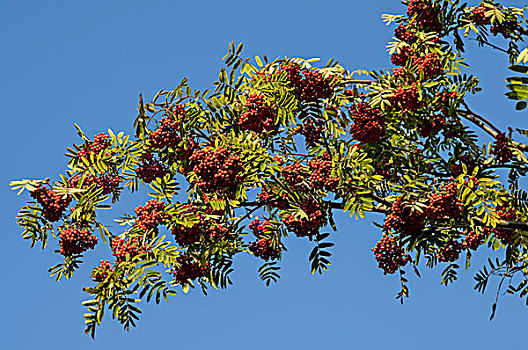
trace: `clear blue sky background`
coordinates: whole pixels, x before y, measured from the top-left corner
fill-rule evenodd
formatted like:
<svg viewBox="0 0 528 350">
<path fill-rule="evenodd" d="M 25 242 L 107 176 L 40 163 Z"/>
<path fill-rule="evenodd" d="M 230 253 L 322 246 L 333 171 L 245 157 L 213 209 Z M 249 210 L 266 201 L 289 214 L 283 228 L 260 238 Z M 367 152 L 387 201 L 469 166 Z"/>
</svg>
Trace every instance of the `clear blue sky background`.
<svg viewBox="0 0 528 350">
<path fill-rule="evenodd" d="M 89 136 L 109 128 L 131 132 L 139 92 L 150 98 L 161 88 L 170 89 L 186 76 L 194 87 L 204 89 L 215 79 L 229 41 L 244 41 L 247 56 L 265 53 L 269 56 L 334 57 L 350 70 L 391 68 L 385 46 L 393 34 L 381 21 L 381 13 L 398 13 L 403 9 L 396 0 L 348 1 L 234 1 L 101 1 L 24 1 L 4 0 L 1 13 L 0 92 L 2 132 L 0 151 L 2 161 L 0 207 L 0 219 L 3 233 L 0 263 L 2 267 L 0 333 L 0 349 L 147 349 L 156 347 L 208 349 L 213 346 L 222 349 L 320 349 L 387 349 L 437 349 L 470 347 L 488 349 L 525 344 L 525 328 L 528 312 L 522 301 L 510 296 L 503 297 L 495 321 L 488 321 L 494 289 L 482 296 L 472 289 L 475 269 L 463 274 L 456 285 L 446 288 L 440 285 L 440 268 L 430 271 L 422 268 L 422 279 L 411 278 L 411 297 L 403 307 L 394 298 L 400 284 L 395 276 L 385 277 L 377 267 L 370 250 L 381 234 L 370 222 L 379 216 L 360 222 L 340 216 L 337 221 L 340 231 L 332 236 L 336 244 L 330 270 L 322 276 L 311 276 L 307 259 L 311 246 L 306 240 L 288 239 L 281 281 L 268 289 L 261 283 L 256 273 L 259 261 L 247 255 L 236 260 L 235 285 L 225 291 L 212 292 L 206 297 L 197 291 L 174 297 L 169 304 L 146 306 L 138 328 L 126 334 L 118 323 L 107 316 L 95 342 L 83 334 L 83 286 L 90 283 L 88 276 L 98 257 L 88 252 L 85 264 L 73 280 L 58 283 L 48 277 L 47 268 L 59 262 L 60 257 L 30 246 L 21 237 L 13 217 L 28 195 L 17 197 L 7 186 L 12 179 L 56 177 L 65 165 L 64 148 L 77 140 L 73 125 L 77 121 Z M 470 101 L 477 111 L 483 111 L 502 128 L 512 124 L 527 129 L 526 112 L 514 112 L 514 104 L 503 99 L 507 60 L 502 55 L 471 46 L 469 60 L 486 90 Z M 129 202 L 117 208 L 116 215 L 142 202 Z M 512 5 L 522 6 L 522 1 L 507 1 Z M 483 262 L 482 251 L 474 262 Z M 108 254 L 107 250 L 99 248 L 96 253 Z"/>
</svg>

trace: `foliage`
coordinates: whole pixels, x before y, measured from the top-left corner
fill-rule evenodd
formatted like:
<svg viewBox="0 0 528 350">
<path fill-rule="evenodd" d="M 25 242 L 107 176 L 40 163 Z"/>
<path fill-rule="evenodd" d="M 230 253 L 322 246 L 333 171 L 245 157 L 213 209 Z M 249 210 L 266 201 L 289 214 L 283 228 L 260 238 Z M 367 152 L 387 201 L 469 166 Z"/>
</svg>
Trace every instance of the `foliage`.
<svg viewBox="0 0 528 350">
<path fill-rule="evenodd" d="M 309 258 L 312 273 L 322 273 L 331 265 L 331 232 L 320 232 L 326 225 L 337 231 L 332 213 L 341 210 L 360 220 L 370 212 L 383 213 L 382 237 L 374 249 L 375 258 L 385 274 L 400 273 L 401 290 L 396 297 L 401 300 L 409 295 L 405 271 L 411 269 L 417 274 L 422 256 L 427 267 L 446 265 L 441 275 L 444 286 L 456 281 L 460 265 L 469 267 L 472 252 L 482 246 L 502 252 L 505 257 L 490 262 L 475 276 L 477 291 L 484 291 L 491 276 L 500 276 L 499 291 L 507 281 L 507 291 L 528 300 L 528 253 L 527 193 L 520 188 L 520 182 L 527 173 L 527 145 L 513 139 L 512 128 L 507 134 L 469 108 L 465 98 L 480 91 L 478 79 L 465 71 L 470 67 L 464 60 L 465 40 L 472 37 L 480 44 L 506 53 L 514 73 L 526 74 L 527 51 L 518 49 L 527 34 L 524 10 L 505 6 L 486 0 L 472 7 L 457 0 L 405 0 L 406 15 L 382 15 L 387 24 L 396 24 L 395 41 L 387 45 L 392 63 L 398 67 L 382 71 L 349 71 L 332 60 L 319 69 L 311 65 L 319 60 L 286 57 L 269 61 L 265 54 L 252 60 L 241 57 L 242 45 L 231 44 L 213 91 L 191 89 L 186 78 L 171 91 L 161 90 L 147 103 L 140 94 L 134 137 L 109 130 L 91 139 L 75 124 L 82 143 L 67 149 L 68 167 L 57 179 L 12 181 L 13 190 L 28 190 L 32 198 L 20 211 L 16 219 L 23 232 L 21 237 L 45 249 L 50 237 L 58 241 L 63 261 L 49 270 L 56 279 L 70 278 L 96 243 L 107 245 L 115 258 L 113 263 L 104 260 L 91 272 L 94 284 L 84 289 L 90 297 L 85 303 L 86 332 L 93 336 L 107 309 L 128 331 L 140 315 L 139 301 L 167 301 L 180 288 L 184 293 L 197 286 L 206 294 L 208 287 L 227 288 L 235 256 L 248 253 L 264 261 L 257 273 L 266 285 L 278 281 L 281 256 L 287 251 L 282 239 L 292 234 L 315 243 Z M 111 209 L 124 190 L 136 194 L 142 186 L 148 188 L 152 199 L 136 208 L 134 215 L 125 214 L 115 220 L 120 229 L 99 221 L 98 214 L 101 209 Z M 526 76 L 507 78 L 508 98 L 518 101 L 517 109 L 526 108 Z M 508 169 L 508 179 L 502 180 L 495 169 Z M 175 198 L 186 189 L 187 201 L 181 203 Z M 528 130 L 515 129 L 521 135 L 528 136 Z M 482 134 L 489 144 L 480 145 Z M 366 74 L 369 78 L 357 79 L 358 74 Z"/>
</svg>

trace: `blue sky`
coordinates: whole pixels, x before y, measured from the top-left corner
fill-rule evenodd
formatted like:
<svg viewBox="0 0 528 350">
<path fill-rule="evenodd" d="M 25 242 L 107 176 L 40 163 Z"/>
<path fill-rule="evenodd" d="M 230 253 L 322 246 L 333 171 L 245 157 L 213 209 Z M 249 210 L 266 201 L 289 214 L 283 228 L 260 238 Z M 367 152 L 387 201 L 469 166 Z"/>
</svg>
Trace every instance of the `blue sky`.
<svg viewBox="0 0 528 350">
<path fill-rule="evenodd" d="M 0 290 L 3 311 L 0 320 L 0 348 L 5 349 L 143 349 L 147 346 L 246 349 L 319 348 L 408 349 L 470 346 L 483 349 L 521 345 L 528 311 L 520 299 L 503 296 L 495 321 L 488 321 L 494 288 L 483 296 L 473 290 L 473 274 L 486 255 L 480 252 L 471 271 L 461 274 L 458 283 L 448 288 L 439 285 L 441 268 L 431 271 L 422 268 L 422 279 L 411 277 L 411 297 L 403 307 L 394 299 L 399 283 L 396 277 L 385 277 L 377 267 L 370 250 L 381 234 L 370 222 L 382 218 L 374 215 L 359 223 L 340 214 L 337 221 L 340 231 L 332 236 L 335 244 L 330 270 L 322 276 L 310 275 L 307 257 L 311 247 L 308 241 L 292 238 L 286 242 L 289 250 L 283 260 L 282 278 L 278 284 L 266 289 L 255 272 L 259 262 L 249 255 L 236 259 L 235 286 L 206 296 L 197 291 L 174 297 L 169 304 L 146 305 L 138 328 L 127 333 L 107 315 L 95 342 L 83 334 L 82 302 L 86 297 L 80 288 L 89 283 L 88 275 L 98 256 L 87 254 L 85 265 L 72 280 L 57 283 L 48 276 L 47 269 L 60 261 L 52 252 L 32 249 L 21 238 L 13 216 L 28 196 L 16 197 L 7 184 L 13 179 L 54 177 L 65 168 L 64 148 L 78 141 L 73 125 L 76 121 L 89 136 L 110 128 L 131 133 L 139 93 L 151 98 L 160 88 L 170 89 L 186 76 L 193 87 L 207 89 L 216 77 L 229 41 L 244 42 L 246 56 L 266 53 L 268 57 L 289 56 L 336 58 L 349 70 L 391 68 L 385 46 L 393 34 L 381 21 L 381 13 L 400 13 L 403 9 L 396 0 L 356 1 L 250 1 L 99 1 L 21 1 L 5 0 L 0 15 L 0 30 L 4 33 L 0 55 L 0 114 L 4 132 L 0 139 L 3 170 L 0 174 L 3 240 L 0 264 L 4 272 Z M 514 112 L 514 104 L 504 99 L 507 59 L 497 53 L 470 46 L 469 60 L 485 91 L 469 101 L 476 111 L 483 112 L 503 129 L 510 125 L 528 129 L 525 112 Z M 141 200 L 132 199 L 116 208 L 115 215 L 141 204 Z M 509 5 L 522 6 L 522 1 L 508 1 Z"/>
</svg>

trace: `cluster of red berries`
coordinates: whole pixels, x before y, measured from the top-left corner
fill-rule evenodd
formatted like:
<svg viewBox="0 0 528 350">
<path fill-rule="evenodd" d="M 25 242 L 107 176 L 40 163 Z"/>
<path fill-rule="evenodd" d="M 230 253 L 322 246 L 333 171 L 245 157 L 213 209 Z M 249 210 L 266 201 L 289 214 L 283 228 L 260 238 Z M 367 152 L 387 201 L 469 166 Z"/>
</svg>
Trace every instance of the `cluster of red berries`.
<svg viewBox="0 0 528 350">
<path fill-rule="evenodd" d="M 458 184 L 454 182 L 450 182 L 445 184 L 443 190 L 438 193 L 434 193 L 430 196 L 429 201 L 428 207 L 426 209 L 427 216 L 433 219 L 441 219 L 446 217 L 453 218 L 457 218 L 461 215 L 462 209 L 462 203 L 458 197 Z"/>
<path fill-rule="evenodd" d="M 242 179 L 242 174 L 244 170 L 240 156 L 234 154 L 230 149 L 222 147 L 215 149 L 209 147 L 196 150 L 189 159 L 193 166 L 193 170 L 199 178 L 195 184 L 207 193 L 211 193 L 217 191 L 222 192 L 229 190 L 238 185 Z"/>
<path fill-rule="evenodd" d="M 60 195 L 56 194 L 50 189 L 44 186 L 40 186 L 34 190 L 30 192 L 31 197 L 35 199 L 42 207 L 42 216 L 47 220 L 51 222 L 55 222 L 61 219 L 62 214 L 66 208 L 71 202 L 72 198 L 70 196 L 64 197 Z"/>
<path fill-rule="evenodd" d="M 417 41 L 417 37 L 405 26 L 401 24 L 394 30 L 395 34 L 395 37 L 400 40 L 409 44 L 412 44 Z"/>
<path fill-rule="evenodd" d="M 465 245 L 468 249 L 477 250 L 479 246 L 483 244 L 484 242 L 484 238 L 485 238 L 484 234 L 475 232 L 476 231 L 465 232 L 466 237 L 465 240 Z"/>
<path fill-rule="evenodd" d="M 421 103 L 418 100 L 418 89 L 416 83 L 413 83 L 410 87 L 406 88 L 401 87 L 401 86 L 393 90 L 393 95 L 390 99 L 392 107 L 400 106 L 403 110 L 414 111 L 421 107 Z"/>
<path fill-rule="evenodd" d="M 248 226 L 251 231 L 256 238 L 262 238 L 265 236 L 269 235 L 270 232 L 270 228 L 266 227 L 271 225 L 269 221 L 268 220 L 262 221 L 257 217 L 258 218 L 253 219 L 249 225 Z"/>
<path fill-rule="evenodd" d="M 144 206 L 140 206 L 134 209 L 137 216 L 136 223 L 141 231 L 145 233 L 150 233 L 155 236 L 158 232 L 158 225 L 164 225 L 170 219 L 170 215 L 165 212 L 165 202 L 153 199 L 147 202 Z"/>
<path fill-rule="evenodd" d="M 255 257 L 258 257 L 266 261 L 279 259 L 280 254 L 280 250 L 278 246 L 274 246 L 272 239 L 264 238 L 251 242 L 249 246 L 249 250 L 253 253 Z"/>
<path fill-rule="evenodd" d="M 393 71 L 393 75 L 396 80 L 400 79 L 401 80 L 405 80 L 407 71 L 408 70 L 404 67 L 400 67 L 398 68 L 394 68 Z"/>
<path fill-rule="evenodd" d="M 71 256 L 76 254 L 80 254 L 84 252 L 89 249 L 93 249 L 97 243 L 98 240 L 97 237 L 86 230 L 83 230 L 75 228 L 68 228 L 62 230 L 59 235 L 60 241 L 59 240 L 60 249 L 59 253 L 65 256 Z"/>
<path fill-rule="evenodd" d="M 162 150 L 169 147 L 175 149 L 179 145 L 182 140 L 180 133 L 182 124 L 182 120 L 185 115 L 185 108 L 181 105 L 175 105 L 170 114 L 162 118 L 159 122 L 158 128 L 150 133 L 148 142 L 151 149 L 156 150 Z"/>
<path fill-rule="evenodd" d="M 455 91 L 451 92 L 449 91 L 445 91 L 443 92 L 438 92 L 435 94 L 435 98 L 438 98 L 434 106 L 435 110 L 439 110 L 442 114 L 443 116 L 447 117 L 449 114 L 449 108 L 448 108 L 452 100 L 456 99 L 458 97 L 458 93 Z"/>
<path fill-rule="evenodd" d="M 425 211 L 413 210 L 410 205 L 406 205 L 402 197 L 398 197 L 396 201 L 393 203 L 390 214 L 386 217 L 383 228 L 387 231 L 391 229 L 404 234 L 410 234 L 423 228 L 426 215 Z"/>
<path fill-rule="evenodd" d="M 477 25 L 484 26 L 490 24 L 490 18 L 485 16 L 485 13 L 489 10 L 483 5 L 479 5 L 481 6 L 476 6 L 471 9 L 471 20 Z"/>
<path fill-rule="evenodd" d="M 313 198 L 306 198 L 300 208 L 307 214 L 308 218 L 298 217 L 289 214 L 285 214 L 281 217 L 286 226 L 289 231 L 294 233 L 297 237 L 310 237 L 318 233 L 319 230 L 324 224 L 325 215 L 320 206 Z"/>
<path fill-rule="evenodd" d="M 430 1 L 424 0 L 410 0 L 407 10 L 407 14 L 410 19 L 415 19 L 417 24 L 419 28 L 423 30 L 427 30 L 437 32 L 441 32 L 442 26 L 438 18 L 439 7 L 430 3 Z"/>
<path fill-rule="evenodd" d="M 424 80 L 430 80 L 435 78 L 442 74 L 443 70 L 442 63 L 442 59 L 435 53 L 430 53 L 425 56 L 421 57 L 413 56 L 413 64 L 418 66 L 418 72 L 424 72 Z"/>
<path fill-rule="evenodd" d="M 378 263 L 379 268 L 383 270 L 384 274 L 394 274 L 401 266 L 405 266 L 409 260 L 409 256 L 405 253 L 403 248 L 390 236 L 383 237 L 377 242 L 375 247 L 370 249 L 373 251 L 375 258 Z"/>
<path fill-rule="evenodd" d="M 297 161 L 288 165 L 283 166 L 282 169 L 283 178 L 290 188 L 297 191 L 304 191 L 308 190 L 308 185 L 306 180 L 308 173 L 307 169 L 301 162 Z"/>
<path fill-rule="evenodd" d="M 138 255 L 146 252 L 146 250 L 139 242 L 137 237 L 132 238 L 127 241 L 116 236 L 111 243 L 111 247 L 113 254 L 116 258 L 116 263 L 127 261 L 127 257 L 131 259 Z"/>
<path fill-rule="evenodd" d="M 456 261 L 459 257 L 460 252 L 463 250 L 464 246 L 459 242 L 455 240 L 450 240 L 443 246 L 438 249 L 437 254 L 436 254 L 438 259 L 442 262 L 451 262 Z"/>
<path fill-rule="evenodd" d="M 457 176 L 461 174 L 463 170 L 462 165 L 463 163 L 466 167 L 468 173 L 471 174 L 476 166 L 475 163 L 469 155 L 464 154 L 457 157 L 457 162 L 450 165 L 452 171 L 455 176 Z"/>
<path fill-rule="evenodd" d="M 81 184 L 81 176 L 79 175 L 74 176 L 69 182 L 70 186 L 75 188 L 79 188 L 85 189 L 89 187 L 94 184 L 96 184 L 96 187 L 102 189 L 102 194 L 105 195 L 110 193 L 114 191 L 119 185 L 121 181 L 120 177 L 116 175 L 111 175 L 93 176 L 89 174 L 85 174 Z"/>
<path fill-rule="evenodd" d="M 294 92 L 298 100 L 304 102 L 314 102 L 320 99 L 325 99 L 331 97 L 333 90 L 331 84 L 331 79 L 323 76 L 323 74 L 318 72 L 303 68 L 301 76 L 301 69 L 296 63 L 291 62 L 282 66 L 281 69 L 287 72 L 288 81 L 290 86 L 294 88 Z"/>
<path fill-rule="evenodd" d="M 486 234 L 492 234 L 503 243 L 505 244 L 509 243 L 511 236 L 515 230 L 511 229 L 499 228 L 491 228 L 485 227 L 483 231 Z M 508 204 L 504 204 L 497 207 L 495 210 L 500 220 L 513 221 L 517 220 L 517 215 L 514 209 L 508 206 Z"/>
<path fill-rule="evenodd" d="M 97 155 L 102 151 L 110 147 L 111 142 L 109 136 L 102 132 L 94 136 L 94 140 L 84 145 L 82 149 L 79 150 L 78 155 L 79 158 L 84 157 L 89 158 L 91 154 Z"/>
<path fill-rule="evenodd" d="M 185 204 L 184 207 L 193 213 L 199 220 L 198 222 L 192 224 L 191 226 L 177 225 L 172 229 L 172 233 L 175 238 L 175 241 L 181 246 L 187 246 L 200 241 L 202 237 L 215 239 L 224 236 L 228 230 L 224 225 L 214 222 L 214 220 L 207 220 L 205 216 L 200 212 L 198 207 L 192 204 Z M 216 212 L 214 213 L 207 207 L 206 213 L 217 215 L 221 213 Z"/>
<path fill-rule="evenodd" d="M 492 148 L 491 153 L 494 154 L 498 162 L 501 164 L 507 163 L 513 159 L 513 155 L 512 151 L 508 147 L 508 138 L 504 132 L 497 134 Z"/>
<path fill-rule="evenodd" d="M 113 272 L 113 268 L 108 260 L 100 260 L 100 265 L 96 266 L 92 271 L 91 273 L 91 277 L 94 282 L 100 283 L 105 281 L 110 273 Z"/>
<path fill-rule="evenodd" d="M 174 275 L 173 282 L 177 284 L 187 284 L 189 280 L 194 280 L 198 278 L 205 277 L 209 277 L 211 269 L 209 264 L 202 266 L 198 261 L 191 257 L 186 255 L 181 255 L 177 257 L 177 262 L 180 266 L 177 268 L 173 268 L 170 272 Z"/>
<path fill-rule="evenodd" d="M 513 32 L 514 32 L 517 27 L 517 23 L 516 20 L 505 20 L 501 23 L 497 21 L 490 27 L 490 31 L 495 37 L 497 34 L 501 34 L 504 38 L 509 38 Z"/>
<path fill-rule="evenodd" d="M 279 191 L 277 188 L 268 186 L 262 188 L 261 191 L 258 195 L 259 200 L 265 202 L 269 202 L 269 206 L 274 208 L 283 209 L 288 208 L 288 203 L 286 199 L 287 197 L 287 193 Z"/>
<path fill-rule="evenodd" d="M 433 115 L 424 120 L 422 124 L 417 127 L 418 132 L 421 137 L 428 137 L 431 135 L 436 135 L 445 127 L 446 121 L 444 117 L 437 115 Z"/>
<path fill-rule="evenodd" d="M 379 142 L 380 138 L 385 134 L 384 123 L 385 125 L 385 118 L 381 110 L 377 108 L 371 108 L 367 102 L 354 104 L 351 108 L 351 116 L 353 123 L 350 129 L 353 139 L 365 143 L 372 143 Z"/>
<path fill-rule="evenodd" d="M 332 160 L 330 156 L 326 151 L 321 156 L 315 157 L 309 160 L 307 163 L 308 166 L 311 171 L 310 178 L 310 184 L 311 188 L 319 190 L 324 189 L 327 191 L 332 191 L 336 188 L 339 183 L 339 178 L 331 175 L 333 167 L 332 166 Z"/>
<path fill-rule="evenodd" d="M 276 110 L 273 106 L 267 103 L 263 95 L 251 94 L 247 97 L 245 105 L 246 111 L 239 117 L 238 124 L 242 129 L 254 131 L 257 133 L 261 133 L 264 131 L 271 132 L 275 132 L 279 129 L 279 124 L 275 124 Z"/>
<path fill-rule="evenodd" d="M 141 156 L 139 165 L 135 169 L 136 173 L 141 180 L 146 183 L 150 183 L 157 178 L 163 178 L 169 171 L 167 167 L 163 163 L 156 159 L 154 159 L 152 152 L 146 152 Z"/>
<path fill-rule="evenodd" d="M 403 46 L 405 47 L 400 47 L 397 51 L 392 54 L 391 58 L 391 62 L 396 66 L 405 66 L 410 57 L 412 52 L 412 48 L 409 46 Z"/>
<path fill-rule="evenodd" d="M 305 143 L 309 146 L 313 146 L 317 144 L 321 140 L 321 136 L 324 130 L 326 124 L 324 119 L 318 118 L 308 118 L 298 127 L 296 131 L 305 137 Z"/>
</svg>

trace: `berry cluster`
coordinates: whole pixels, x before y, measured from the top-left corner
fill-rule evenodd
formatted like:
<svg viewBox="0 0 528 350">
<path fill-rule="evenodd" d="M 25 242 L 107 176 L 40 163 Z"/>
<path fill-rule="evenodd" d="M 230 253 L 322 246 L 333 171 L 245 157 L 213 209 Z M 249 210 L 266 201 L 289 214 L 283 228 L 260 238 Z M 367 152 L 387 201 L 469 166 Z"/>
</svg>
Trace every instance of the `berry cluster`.
<svg viewBox="0 0 528 350">
<path fill-rule="evenodd" d="M 228 230 L 224 225 L 217 223 L 211 220 L 207 220 L 205 216 L 200 212 L 198 207 L 192 204 L 184 204 L 185 209 L 194 213 L 194 217 L 199 219 L 199 221 L 194 223 L 190 226 L 181 225 L 177 225 L 172 229 L 172 233 L 175 238 L 175 241 L 181 246 L 187 246 L 200 241 L 202 237 L 215 239 L 224 236 Z M 222 215 L 218 212 L 214 212 L 209 208 L 207 208 L 205 213 L 213 215 Z"/>
<path fill-rule="evenodd" d="M 383 270 L 384 274 L 394 274 L 401 266 L 405 266 L 409 260 L 409 256 L 405 253 L 403 248 L 391 237 L 385 236 L 380 239 L 376 244 L 375 248 L 371 248 L 374 254 L 375 258 L 378 263 L 379 268 Z"/>
<path fill-rule="evenodd" d="M 283 209 L 288 208 L 288 203 L 286 199 L 287 197 L 287 193 L 281 192 L 276 188 L 267 186 L 269 187 L 263 187 L 258 195 L 258 200 L 265 202 L 269 202 L 269 206 L 274 208 Z"/>
<path fill-rule="evenodd" d="M 396 66 L 405 66 L 410 57 L 412 52 L 412 48 L 409 46 L 405 46 L 403 47 L 399 47 L 397 51 L 392 54 L 391 58 L 391 62 Z"/>
<path fill-rule="evenodd" d="M 207 193 L 211 193 L 217 191 L 222 192 L 234 189 L 242 180 L 242 174 L 244 170 L 240 156 L 235 154 L 229 149 L 222 147 L 215 149 L 208 147 L 202 149 L 196 150 L 189 159 L 193 166 L 193 170 L 199 178 L 195 184 Z"/>
<path fill-rule="evenodd" d="M 137 216 L 136 223 L 141 231 L 144 233 L 148 233 L 154 235 L 158 234 L 158 225 L 164 225 L 170 219 L 170 215 L 165 212 L 165 204 L 164 202 L 152 199 L 147 202 L 144 206 L 140 206 L 134 209 Z"/>
<path fill-rule="evenodd" d="M 94 184 L 96 184 L 96 187 L 102 189 L 102 194 L 105 195 L 110 193 L 114 191 L 119 185 L 121 181 L 120 177 L 116 175 L 111 175 L 93 176 L 89 174 L 85 174 L 81 185 L 81 176 L 79 175 L 74 176 L 69 182 L 70 186 L 76 188 L 80 188 L 85 189 L 89 187 Z"/>
<path fill-rule="evenodd" d="M 93 269 L 91 273 L 91 277 L 94 282 L 100 283 L 105 281 L 110 273 L 113 272 L 113 268 L 111 266 L 110 262 L 107 260 L 100 260 L 100 265 L 97 266 Z"/>
<path fill-rule="evenodd" d="M 30 192 L 31 197 L 35 199 L 42 207 L 42 216 L 47 220 L 51 222 L 55 222 L 61 219 L 62 214 L 66 208 L 71 202 L 71 196 L 64 197 L 60 195 L 56 194 L 50 189 L 46 187 L 40 186 L 38 188 Z"/>
<path fill-rule="evenodd" d="M 497 34 L 501 34 L 506 39 L 510 37 L 517 27 L 517 23 L 516 20 L 506 20 L 501 23 L 497 21 L 490 27 L 490 31 L 495 37 Z"/>
<path fill-rule="evenodd" d="M 253 253 L 255 257 L 258 257 L 266 261 L 279 259 L 280 254 L 280 250 L 278 246 L 274 246 L 272 239 L 263 238 L 256 241 L 250 243 L 249 250 Z"/>
<path fill-rule="evenodd" d="M 102 151 L 110 147 L 111 142 L 109 136 L 102 132 L 94 136 L 94 140 L 84 145 L 82 149 L 79 150 L 78 155 L 79 158 L 86 157 L 84 158 L 89 158 L 91 154 L 97 155 Z"/>
<path fill-rule="evenodd" d="M 143 182 L 148 183 L 152 182 L 155 178 L 163 178 L 169 171 L 167 167 L 163 163 L 158 160 L 153 158 L 153 154 L 150 152 L 146 152 L 141 156 L 139 165 L 135 169 L 137 175 Z"/>
<path fill-rule="evenodd" d="M 372 143 L 379 142 L 380 138 L 385 134 L 384 123 L 385 125 L 385 118 L 382 113 L 381 109 L 376 108 L 372 108 L 366 103 L 356 103 L 351 108 L 351 116 L 353 123 L 350 129 L 353 139 L 365 143 Z"/>
<path fill-rule="evenodd" d="M 297 191 L 304 191 L 308 190 L 306 178 L 308 174 L 308 172 L 306 168 L 301 162 L 297 161 L 288 165 L 283 166 L 282 169 L 283 178 L 290 188 Z"/>
<path fill-rule="evenodd" d="M 484 228 L 484 233 L 488 234 L 492 233 L 497 239 L 501 240 L 501 242 L 505 244 L 509 243 L 511 236 L 514 231 L 513 229 L 495 228 L 488 228 Z M 508 206 L 508 204 L 504 204 L 497 207 L 495 210 L 500 220 L 513 221 L 517 220 L 517 215 L 514 209 Z"/>
<path fill-rule="evenodd" d="M 305 143 L 309 146 L 315 146 L 320 139 L 323 132 L 326 124 L 324 119 L 316 118 L 308 118 L 297 128 L 296 132 L 302 134 L 305 138 Z"/>
<path fill-rule="evenodd" d="M 488 10 L 487 9 L 484 5 L 479 5 L 481 6 L 476 6 L 471 9 L 471 15 L 470 17 L 473 22 L 477 25 L 484 26 L 490 24 L 490 18 L 485 16 L 485 14 Z"/>
<path fill-rule="evenodd" d="M 457 218 L 461 215 L 462 207 L 462 203 L 458 197 L 458 184 L 454 182 L 450 182 L 446 184 L 441 192 L 432 194 L 429 199 L 429 204 L 426 210 L 427 216 L 433 219 L 441 219 L 446 217 L 453 218 Z"/>
<path fill-rule="evenodd" d="M 508 147 L 508 138 L 504 132 L 497 134 L 493 145 L 491 153 L 494 154 L 498 162 L 502 164 L 506 163 L 513 159 L 513 155 L 512 151 Z"/>
<path fill-rule="evenodd" d="M 59 253 L 65 256 L 70 256 L 82 253 L 89 249 L 93 249 L 97 243 L 98 240 L 96 236 L 85 230 L 74 228 L 68 228 L 61 231 L 59 235 L 60 241 L 59 240 L 60 249 Z"/>
<path fill-rule="evenodd" d="M 300 207 L 306 214 L 309 218 L 297 217 L 289 214 L 285 214 L 282 216 L 282 220 L 285 224 L 288 230 L 300 237 L 310 237 L 318 233 L 320 227 L 322 227 L 324 223 L 325 215 L 320 206 L 313 198 L 307 198 Z"/>
<path fill-rule="evenodd" d="M 164 117 L 159 121 L 159 125 L 157 129 L 149 134 L 149 141 L 148 139 L 149 147 L 153 150 L 162 150 L 169 147 L 175 149 L 179 145 L 182 140 L 180 133 L 182 124 L 182 120 L 185 115 L 185 108 L 181 105 L 175 105 L 170 114 Z"/>
<path fill-rule="evenodd" d="M 339 183 L 339 178 L 331 176 L 332 170 L 332 160 L 330 156 L 326 151 L 321 156 L 315 157 L 308 161 L 307 164 L 311 171 L 310 180 L 310 184 L 311 188 L 318 190 L 324 189 L 327 191 L 332 191 L 336 188 Z"/>
<path fill-rule="evenodd" d="M 198 261 L 191 257 L 186 255 L 181 255 L 177 257 L 177 262 L 180 266 L 177 268 L 173 268 L 170 272 L 174 275 L 173 282 L 177 284 L 188 284 L 189 280 L 194 280 L 198 278 L 205 277 L 209 276 L 211 271 L 209 263 L 202 267 Z"/>
<path fill-rule="evenodd" d="M 390 99 L 392 106 L 395 107 L 399 105 L 403 110 L 414 111 L 421 107 L 421 103 L 418 100 L 418 89 L 416 83 L 414 83 L 408 88 L 399 87 L 393 90 L 393 95 Z"/>
<path fill-rule="evenodd" d="M 444 128 L 446 121 L 444 117 L 437 115 L 433 115 L 429 118 L 424 120 L 422 124 L 417 127 L 418 132 L 421 137 L 428 137 L 431 135 L 436 135 Z"/>
<path fill-rule="evenodd" d="M 437 254 L 436 254 L 438 259 L 442 262 L 451 262 L 456 261 L 459 257 L 460 252 L 463 250 L 464 246 L 459 242 L 455 240 L 449 240 L 445 245 L 438 249 Z"/>
<path fill-rule="evenodd" d="M 435 78 L 442 74 L 443 70 L 442 63 L 442 59 L 435 53 L 430 53 L 425 56 L 421 57 L 413 56 L 413 64 L 418 66 L 418 72 L 423 72 L 425 80 L 430 80 Z"/>
<path fill-rule="evenodd" d="M 276 110 L 273 106 L 266 102 L 263 95 L 251 94 L 250 93 L 245 104 L 246 111 L 239 117 L 238 124 L 242 129 L 254 131 L 257 133 L 261 133 L 264 131 L 271 132 L 275 132 L 279 129 L 279 124 L 275 124 Z"/>
<path fill-rule="evenodd" d="M 406 27 L 402 24 L 401 24 L 394 30 L 395 36 L 396 38 L 407 43 L 408 44 L 412 44 L 417 41 L 417 37 Z"/>
<path fill-rule="evenodd" d="M 465 245 L 468 249 L 477 250 L 479 246 L 483 244 L 484 242 L 484 238 L 485 238 L 484 234 L 478 233 L 474 231 L 470 231 L 465 233 L 466 236 L 465 241 Z"/>
<path fill-rule="evenodd" d="M 471 157 L 471 156 L 465 154 L 457 157 L 457 162 L 450 165 L 452 171 L 455 176 L 457 176 L 461 174 L 463 170 L 462 165 L 463 163 L 466 167 L 468 173 L 471 174 L 476 166 L 475 163 Z"/>
<path fill-rule="evenodd" d="M 262 221 L 261 221 L 258 217 L 251 221 L 251 222 L 248 226 L 251 231 L 256 238 L 262 238 L 265 236 L 269 235 L 270 231 L 270 229 L 266 226 L 270 226 L 270 222 L 268 220 Z"/>
<path fill-rule="evenodd" d="M 452 100 L 456 99 L 458 97 L 458 93 L 455 91 L 451 92 L 449 91 L 445 91 L 443 92 L 438 92 L 435 94 L 435 98 L 439 98 L 438 99 L 435 104 L 434 109 L 439 111 L 441 112 L 443 116 L 447 117 L 449 114 L 449 106 Z"/>
<path fill-rule="evenodd" d="M 333 90 L 331 84 L 331 79 L 323 76 L 323 74 L 318 72 L 303 68 L 301 76 L 301 69 L 296 63 L 291 62 L 282 66 L 281 69 L 287 72 L 288 81 L 290 86 L 294 88 L 294 92 L 298 100 L 304 102 L 314 102 L 323 99 L 329 98 L 332 94 Z"/>
<path fill-rule="evenodd" d="M 387 231 L 391 229 L 404 234 L 410 234 L 423 228 L 426 215 L 424 211 L 413 210 L 411 206 L 405 204 L 402 197 L 398 197 L 396 201 L 393 203 L 390 214 L 386 217 L 383 228 Z"/>
<path fill-rule="evenodd" d="M 438 18 L 439 7 L 430 3 L 429 1 L 425 0 L 410 0 L 407 10 L 407 14 L 410 19 L 415 19 L 417 24 L 420 29 L 429 31 L 440 32 L 442 28 L 442 26 Z"/>
<path fill-rule="evenodd" d="M 128 241 L 118 238 L 120 237 L 115 237 L 111 243 L 111 247 L 113 254 L 116 258 L 116 263 L 123 262 L 133 258 L 138 255 L 146 252 L 145 247 L 141 246 L 139 242 L 137 237 L 132 238 Z"/>
</svg>

